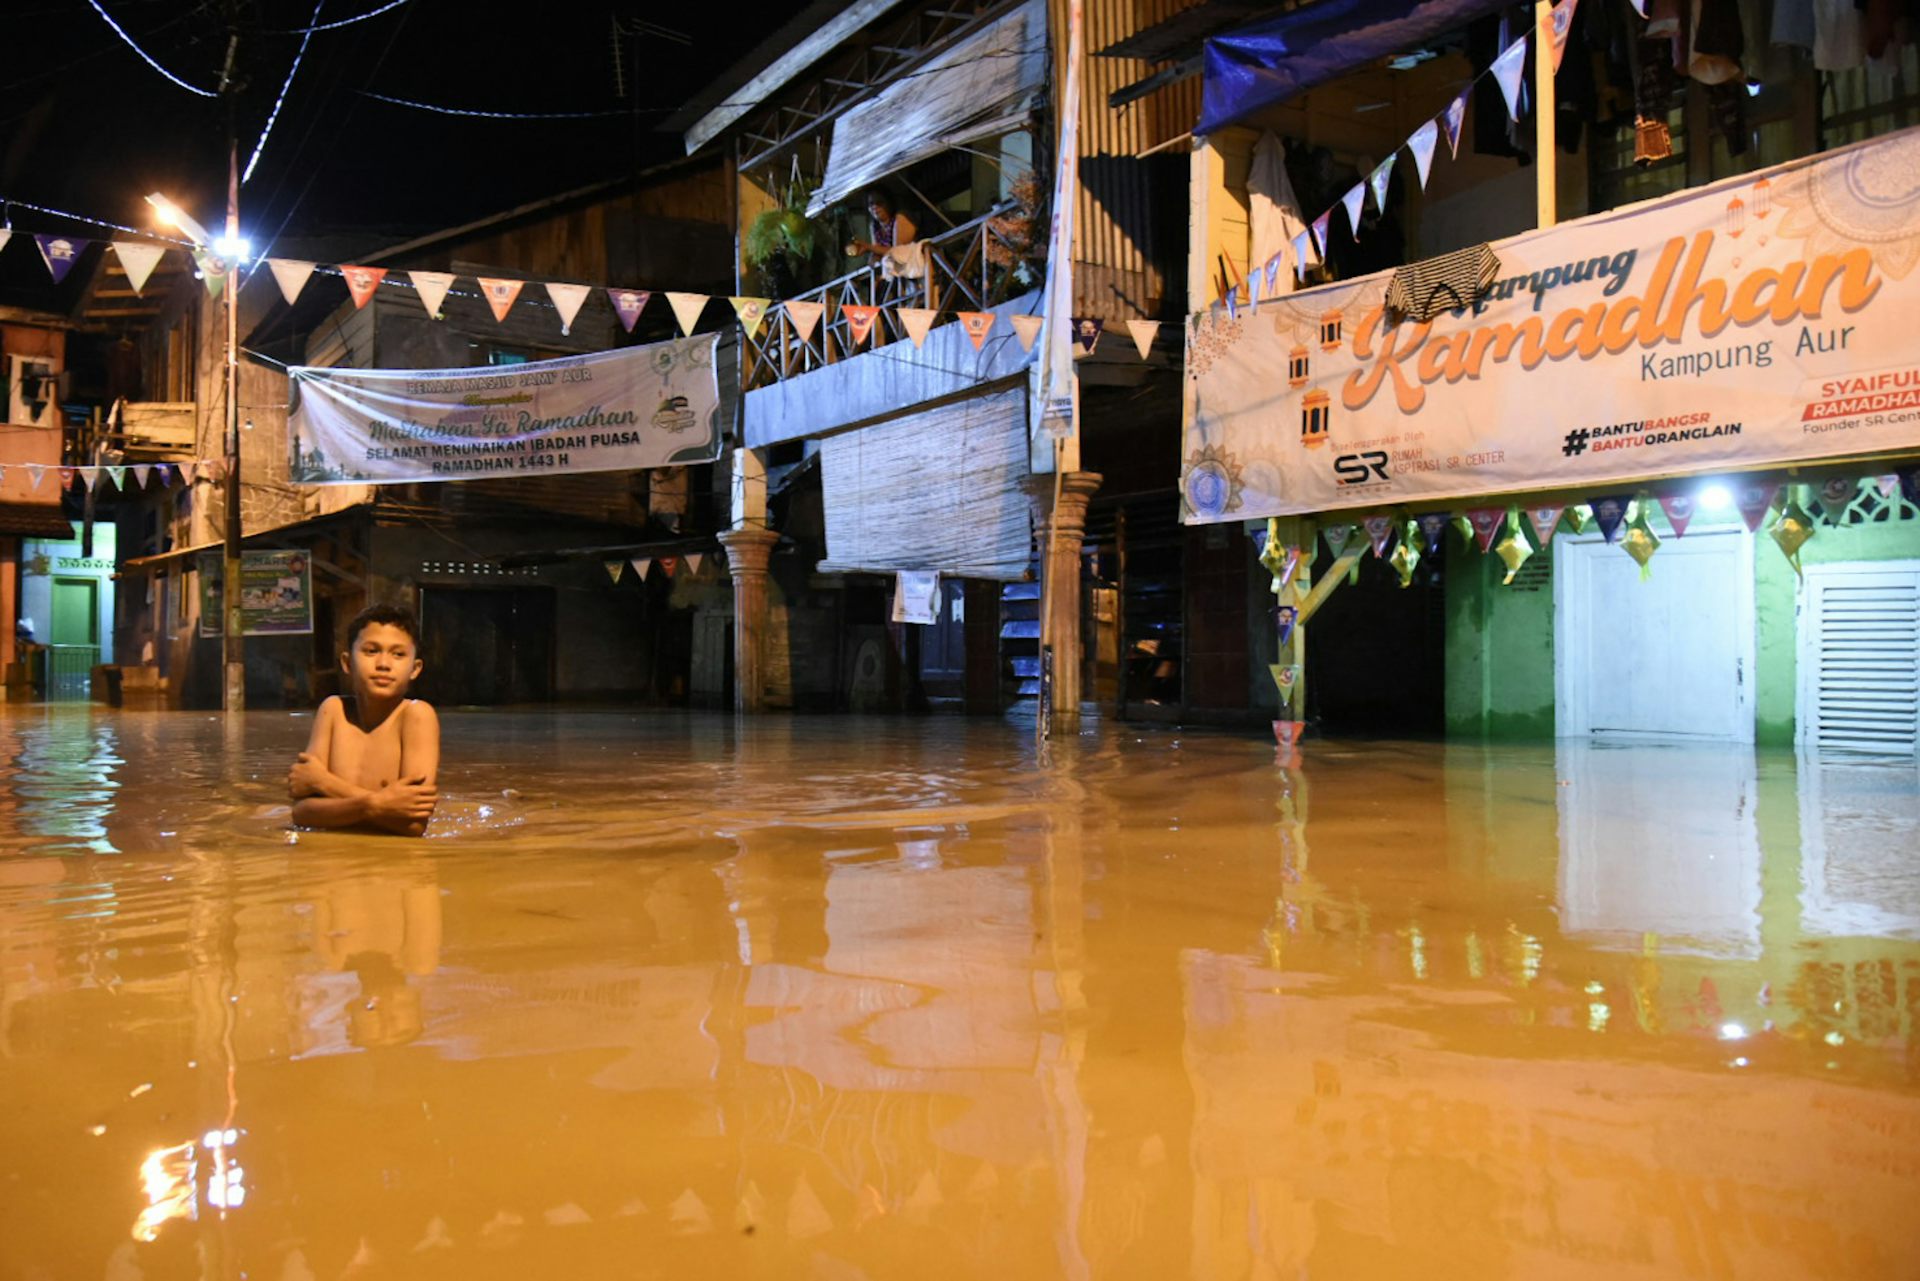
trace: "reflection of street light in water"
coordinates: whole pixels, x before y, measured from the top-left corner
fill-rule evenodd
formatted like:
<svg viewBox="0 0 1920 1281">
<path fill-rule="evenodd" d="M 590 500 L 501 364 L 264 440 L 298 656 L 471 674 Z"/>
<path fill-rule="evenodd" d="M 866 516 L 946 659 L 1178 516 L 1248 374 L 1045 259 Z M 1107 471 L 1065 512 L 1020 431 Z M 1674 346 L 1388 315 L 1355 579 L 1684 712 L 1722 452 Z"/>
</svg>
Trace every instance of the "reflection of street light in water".
<svg viewBox="0 0 1920 1281">
<path fill-rule="evenodd" d="M 223 234 L 215 236 L 162 193 L 150 193 L 146 198 L 160 224 L 178 228 L 193 241 L 195 259 L 204 273 L 224 278 L 225 345 L 226 505 L 224 541 L 225 561 L 221 599 L 223 614 L 223 707 L 229 711 L 244 710 L 244 668 L 240 602 L 238 598 L 241 553 L 240 448 L 238 369 L 237 293 L 240 286 L 239 267 L 251 258 L 251 245 L 239 232 L 237 152 L 231 149 L 227 217 Z"/>
</svg>

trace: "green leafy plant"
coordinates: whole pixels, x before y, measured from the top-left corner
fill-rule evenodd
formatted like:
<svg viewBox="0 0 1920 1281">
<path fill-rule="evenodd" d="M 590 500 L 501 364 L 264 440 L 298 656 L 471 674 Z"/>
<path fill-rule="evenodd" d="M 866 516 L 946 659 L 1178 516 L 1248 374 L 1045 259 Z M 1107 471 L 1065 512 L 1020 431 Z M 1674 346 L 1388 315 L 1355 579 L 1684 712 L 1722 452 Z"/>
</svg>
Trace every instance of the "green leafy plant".
<svg viewBox="0 0 1920 1281">
<path fill-rule="evenodd" d="M 821 225 L 805 213 L 813 188 L 797 176 L 788 186 L 782 202 L 756 216 L 745 231 L 741 245 L 747 264 L 760 272 L 771 297 L 785 297 L 806 286 L 807 278 L 825 240 Z"/>
</svg>

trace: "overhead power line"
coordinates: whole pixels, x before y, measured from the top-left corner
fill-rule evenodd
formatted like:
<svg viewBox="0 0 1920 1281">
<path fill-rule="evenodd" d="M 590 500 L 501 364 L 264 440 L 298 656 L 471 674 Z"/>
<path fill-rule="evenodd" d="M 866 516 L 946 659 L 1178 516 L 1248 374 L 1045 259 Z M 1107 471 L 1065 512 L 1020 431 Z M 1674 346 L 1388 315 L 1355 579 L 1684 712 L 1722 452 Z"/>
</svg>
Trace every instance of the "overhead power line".
<svg viewBox="0 0 1920 1281">
<path fill-rule="evenodd" d="M 388 2 L 372 10 L 350 17 L 325 23 L 317 23 L 317 16 L 311 20 L 309 27 L 277 31 L 270 33 L 277 35 L 296 35 L 309 36 L 314 33 L 338 29 L 371 19 L 406 4 L 410 0 L 388 0 Z"/>
<path fill-rule="evenodd" d="M 320 28 L 310 26 L 302 35 L 300 46 L 267 119 L 241 179 L 243 184 L 249 181 L 259 160 L 292 84 L 311 39 L 312 32 Z M 309 23 L 316 23 L 325 0 L 317 0 Z"/>
<path fill-rule="evenodd" d="M 87 1 L 117 35 L 145 61 L 165 78 L 179 87 L 197 95 L 210 98 L 219 96 L 215 91 L 204 89 L 189 83 L 169 71 L 143 49 L 113 18 L 97 0 Z"/>
</svg>

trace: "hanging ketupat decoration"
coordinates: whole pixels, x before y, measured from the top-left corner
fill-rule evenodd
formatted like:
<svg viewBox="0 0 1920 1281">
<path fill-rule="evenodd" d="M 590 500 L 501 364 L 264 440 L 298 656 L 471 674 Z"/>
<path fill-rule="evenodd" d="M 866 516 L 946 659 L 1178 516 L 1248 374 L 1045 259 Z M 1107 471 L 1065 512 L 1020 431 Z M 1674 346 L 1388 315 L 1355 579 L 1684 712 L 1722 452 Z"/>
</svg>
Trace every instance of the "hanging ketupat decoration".
<svg viewBox="0 0 1920 1281">
<path fill-rule="evenodd" d="M 1420 559 L 1418 547 L 1419 529 L 1416 521 L 1408 520 L 1404 523 L 1398 543 L 1389 560 L 1400 580 L 1400 587 L 1405 588 L 1411 585 L 1413 571 Z"/>
<path fill-rule="evenodd" d="M 1661 542 L 1652 529 L 1648 519 L 1653 502 L 1649 496 L 1642 494 L 1633 505 L 1635 510 L 1622 541 L 1623 549 L 1640 565 L 1642 582 L 1650 579 L 1650 561 Z"/>
<path fill-rule="evenodd" d="M 1493 550 L 1507 568 L 1502 584 L 1510 585 L 1521 567 L 1534 553 L 1523 529 L 1520 510 L 1515 506 L 1508 513 L 1506 534 Z"/>
<path fill-rule="evenodd" d="M 1814 520 L 1801 503 L 1797 486 L 1789 488 L 1787 501 L 1768 532 L 1770 536 L 1780 548 L 1797 577 L 1804 577 L 1799 557 L 1800 548 L 1816 533 Z"/>
</svg>

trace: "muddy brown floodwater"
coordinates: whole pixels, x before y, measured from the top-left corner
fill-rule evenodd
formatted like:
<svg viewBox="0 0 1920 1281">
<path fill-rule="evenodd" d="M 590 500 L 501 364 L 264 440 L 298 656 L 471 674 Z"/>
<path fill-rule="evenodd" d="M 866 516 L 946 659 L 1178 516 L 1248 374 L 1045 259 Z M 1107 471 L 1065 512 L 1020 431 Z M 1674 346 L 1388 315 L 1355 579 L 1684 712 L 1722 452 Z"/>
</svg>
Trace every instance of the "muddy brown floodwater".
<svg viewBox="0 0 1920 1281">
<path fill-rule="evenodd" d="M 0 1278 L 692 1278 L 1608 1278 L 1888 1278 L 1920 1276 L 1920 778 L 1913 765 L 1698 748 L 1311 743 L 1296 769 L 1252 737 L 1101 725 L 1037 758 L 1028 728 L 995 722 L 710 717 L 614 713 L 447 714 L 443 809 L 427 841 L 288 831 L 281 780 L 309 722 L 283 713 L 217 716 L 15 706 L 0 712 Z"/>
</svg>

